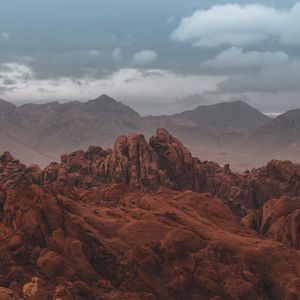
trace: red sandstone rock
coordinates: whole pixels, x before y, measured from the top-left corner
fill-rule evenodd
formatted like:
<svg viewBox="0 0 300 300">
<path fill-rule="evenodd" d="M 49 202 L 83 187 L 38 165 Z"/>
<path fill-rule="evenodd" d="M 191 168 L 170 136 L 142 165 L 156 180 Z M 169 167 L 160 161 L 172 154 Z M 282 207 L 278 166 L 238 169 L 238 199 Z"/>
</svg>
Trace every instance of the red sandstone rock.
<svg viewBox="0 0 300 300">
<path fill-rule="evenodd" d="M 112 183 L 123 184 L 134 190 L 155 190 L 164 187 L 180 190 L 190 189 L 197 192 L 209 193 L 221 199 L 238 215 L 244 216 L 248 209 L 257 209 L 269 200 L 285 195 L 296 196 L 300 190 L 300 166 L 290 162 L 272 161 L 265 167 L 240 175 L 232 172 L 227 164 L 224 168 L 213 162 L 202 162 L 198 159 L 192 157 L 190 152 L 182 144 L 179 140 L 172 136 L 164 129 L 157 129 L 157 135 L 151 138 L 149 144 L 145 140 L 144 136 L 137 134 L 132 134 L 127 137 L 122 136 L 117 139 L 113 150 L 106 151 L 99 147 L 90 147 L 87 152 L 78 151 L 62 156 L 61 163 L 52 163 L 41 172 L 37 166 L 27 168 L 14 160 L 8 152 L 2 156 L 2 182 L 6 184 L 14 184 L 15 180 L 28 184 L 67 184 L 73 186 L 85 188 L 101 188 Z"/>
<path fill-rule="evenodd" d="M 276 240 L 281 242 L 287 245 L 295 248 L 300 250 L 300 234 L 299 230 L 300 226 L 300 198 L 281 197 L 283 198 L 268 201 L 261 209 L 254 211 L 247 216 L 242 220 L 242 224 L 257 231 L 258 233 L 267 238 Z"/>
<path fill-rule="evenodd" d="M 192 189 L 194 181 L 193 178 L 193 172 L 194 162 L 191 154 L 188 149 L 184 147 L 182 143 L 176 138 L 170 135 L 167 130 L 163 129 L 157 129 L 157 135 L 151 138 L 149 143 L 159 157 L 159 161 L 161 168 L 166 170 L 169 176 L 174 183 L 177 189 L 188 188 Z"/>
<path fill-rule="evenodd" d="M 267 166 L 241 175 L 233 173 L 228 166 L 222 167 L 212 162 L 202 162 L 192 156 L 182 143 L 161 128 L 148 144 L 142 135 L 136 134 L 120 137 L 111 151 L 105 151 L 98 147 L 90 147 L 87 152 L 79 151 L 61 157 L 61 163 L 53 163 L 41 171 L 37 165 L 27 168 L 7 153 L 0 157 L 0 285 L 10 289 L 18 298 L 39 299 L 158 299 L 300 299 L 300 253 L 295 248 L 299 248 L 299 199 L 294 197 L 300 192 L 299 166 L 288 162 L 272 161 Z M 261 207 L 242 220 L 243 227 L 239 225 L 239 219 L 247 210 Z M 266 202 L 271 199 L 285 195 L 290 196 Z"/>
<path fill-rule="evenodd" d="M 263 241 L 248 229 L 239 226 L 236 218 L 223 202 L 205 194 L 198 194 L 190 191 L 178 192 L 165 189 L 155 193 L 118 192 L 118 201 L 104 200 L 95 206 L 89 202 L 90 198 L 76 196 L 76 189 L 60 191 L 61 187 L 44 187 L 33 186 L 10 191 L 5 198 L 3 223 L 7 229 L 17 231 L 19 235 L 11 237 L 7 250 L 12 257 L 7 263 L 18 266 L 24 270 L 24 281 L 16 282 L 17 286 L 30 281 L 30 277 L 38 277 L 38 288 L 32 283 L 24 289 L 27 293 L 41 290 L 41 285 L 47 292 L 44 299 L 51 299 L 54 295 L 63 299 L 124 299 L 167 299 L 191 299 L 195 298 L 210 299 L 217 297 L 224 299 L 237 299 L 242 297 L 257 299 L 281 299 L 300 293 L 297 283 L 300 278 L 300 257 L 298 252 L 271 241 Z M 32 268 L 28 264 L 28 256 L 33 263 Z M 3 243 L 0 239 L 0 246 L 7 247 Z"/>
<path fill-rule="evenodd" d="M 145 140 L 144 135 L 132 134 L 127 137 L 123 136 L 119 137 L 116 142 L 113 150 L 111 154 L 105 158 L 105 160 L 100 167 L 101 174 L 113 183 L 124 183 L 135 189 L 140 188 L 156 189 L 160 185 L 172 187 L 172 183 L 168 177 L 166 171 L 159 164 L 159 159 L 157 155 L 151 147 Z"/>
<path fill-rule="evenodd" d="M 1 157 L 0 155 L 0 183 L 2 187 L 11 186 L 12 186 L 17 183 L 21 183 L 22 180 L 24 180 L 24 173 L 26 169 L 26 166 L 22 164 L 17 160 L 13 158 L 11 154 L 9 152 L 5 152 Z"/>
</svg>

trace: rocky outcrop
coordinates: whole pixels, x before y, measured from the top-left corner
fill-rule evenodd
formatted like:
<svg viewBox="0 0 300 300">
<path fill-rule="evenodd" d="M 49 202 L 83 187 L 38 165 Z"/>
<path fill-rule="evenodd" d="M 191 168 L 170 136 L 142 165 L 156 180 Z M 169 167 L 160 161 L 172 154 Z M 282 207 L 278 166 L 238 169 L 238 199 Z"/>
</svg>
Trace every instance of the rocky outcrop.
<svg viewBox="0 0 300 300">
<path fill-rule="evenodd" d="M 292 247 L 300 250 L 300 198 L 292 198 L 285 196 L 281 198 L 268 201 L 261 209 L 253 211 L 242 220 L 243 225 L 255 230 L 261 235 L 269 239 L 273 239 Z"/>
<path fill-rule="evenodd" d="M 131 190 L 154 191 L 162 187 L 178 190 L 192 190 L 196 192 L 209 193 L 223 200 L 238 215 L 243 216 L 247 213 L 247 209 L 257 209 L 261 207 L 269 200 L 286 195 L 292 197 L 299 195 L 300 189 L 300 166 L 288 161 L 271 161 L 267 166 L 240 174 L 232 172 L 229 165 L 222 167 L 213 162 L 202 161 L 193 157 L 187 148 L 177 139 L 164 129 L 158 129 L 156 135 L 147 143 L 143 135 L 137 134 L 131 134 L 127 136 L 119 136 L 112 150 L 104 150 L 99 147 L 89 147 L 88 151 L 77 151 L 67 155 L 62 155 L 60 163 L 52 163 L 42 171 L 36 164 L 27 168 L 8 153 L 4 153 L 0 159 L 0 182 L 3 186 L 18 183 L 43 185 L 48 184 L 67 184 L 72 186 L 85 188 L 98 187 L 104 187 L 111 184 L 124 184 Z"/>
<path fill-rule="evenodd" d="M 112 150 L 104 150 L 99 147 L 91 147 L 86 151 L 77 151 L 61 157 L 61 162 L 51 164 L 42 171 L 37 165 L 26 167 L 6 152 L 0 158 L 0 287 L 0 291 L 18 299 L 41 300 L 64 299 L 68 300 L 99 299 L 107 300 L 124 299 L 232 299 L 299 299 L 300 263 L 299 245 L 300 207 L 299 198 L 295 197 L 299 190 L 299 166 L 288 162 L 272 161 L 266 167 L 239 174 L 232 172 L 229 166 L 222 167 L 213 162 L 202 161 L 193 157 L 180 141 L 160 128 L 148 144 L 143 135 L 135 134 L 120 137 Z M 242 222 L 242 227 L 239 219 L 247 213 Z M 280 199 L 266 202 L 276 196 Z"/>
<path fill-rule="evenodd" d="M 173 182 L 171 181 L 167 172 L 159 163 L 159 156 L 149 144 L 145 140 L 144 135 L 132 134 L 127 137 L 123 136 L 119 137 L 116 142 L 112 153 L 108 155 L 102 164 L 100 164 L 100 174 L 105 177 L 110 181 L 114 183 L 124 183 L 135 189 L 146 188 L 151 189 L 155 189 L 159 186 L 171 187 L 175 187 Z"/>
<path fill-rule="evenodd" d="M 284 161 L 272 160 L 266 166 L 256 170 L 254 170 L 249 174 L 249 178 L 247 178 L 248 187 L 250 196 L 255 207 L 258 208 L 265 204 L 268 200 L 281 197 L 285 195 L 292 197 L 298 196 L 300 192 L 300 164 L 295 164 L 289 161 Z"/>
<path fill-rule="evenodd" d="M 61 163 L 51 163 L 42 173 L 42 181 L 44 184 L 49 183 L 66 183 L 77 186 L 91 187 L 113 183 L 117 184 L 122 183 L 135 190 L 156 190 L 161 187 L 165 187 L 178 190 L 190 189 L 199 192 L 209 192 L 215 195 L 221 195 L 228 194 L 232 186 L 235 185 L 238 177 L 227 168 L 222 168 L 217 163 L 202 162 L 197 158 L 192 157 L 190 151 L 176 138 L 171 135 L 164 129 L 158 129 L 156 136 L 152 137 L 148 144 L 143 135 L 137 134 L 131 134 L 128 136 L 120 136 L 117 140 L 112 150 L 104 150 L 99 147 L 90 147 L 87 152 L 81 151 L 77 151 L 70 154 L 62 156 Z"/>
<path fill-rule="evenodd" d="M 189 191 L 179 192 L 165 189 L 155 193 L 125 192 L 120 193 L 120 185 L 113 185 L 108 192 L 99 193 L 97 206 L 90 194 L 90 190 L 49 185 L 42 187 L 35 185 L 15 190 L 9 190 L 4 200 L 4 214 L 1 220 L 0 233 L 0 274 L 6 278 L 6 284 L 18 298 L 35 299 L 168 299 L 204 299 L 292 299 L 300 296 L 299 282 L 300 278 L 299 251 L 283 247 L 280 243 L 261 239 L 247 228 L 239 226 L 236 218 L 223 202 L 205 194 L 200 194 Z M 119 196 L 112 202 L 113 188 Z"/>
<path fill-rule="evenodd" d="M 162 129 L 158 129 L 156 136 L 151 137 L 149 144 L 158 156 L 159 164 L 160 168 L 165 170 L 170 178 L 174 183 L 177 189 L 185 189 L 190 188 L 191 190 L 194 186 L 194 167 L 198 160 L 193 158 L 189 150 L 176 138 L 169 134 L 168 130 Z"/>
<path fill-rule="evenodd" d="M 26 171 L 26 166 L 22 164 L 17 160 L 8 152 L 4 152 L 0 157 L 0 182 L 1 186 L 5 187 L 6 186 L 12 186 L 18 183 L 18 184 L 24 179 L 25 169 Z"/>
<path fill-rule="evenodd" d="M 9 289 L 2 287 L 0 287 L 0 299 L 3 300 L 17 300 L 17 297 L 15 297 L 13 291 Z"/>
</svg>

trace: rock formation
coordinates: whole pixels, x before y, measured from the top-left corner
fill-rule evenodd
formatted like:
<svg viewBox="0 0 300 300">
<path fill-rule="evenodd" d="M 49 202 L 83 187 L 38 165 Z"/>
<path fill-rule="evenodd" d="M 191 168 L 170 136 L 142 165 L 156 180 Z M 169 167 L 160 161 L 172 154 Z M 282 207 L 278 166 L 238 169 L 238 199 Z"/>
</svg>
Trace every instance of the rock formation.
<svg viewBox="0 0 300 300">
<path fill-rule="evenodd" d="M 156 190 L 160 187 L 164 187 L 179 190 L 189 189 L 198 192 L 209 193 L 223 200 L 236 211 L 240 211 L 242 216 L 248 208 L 257 209 L 264 205 L 268 200 L 286 195 L 293 197 L 297 195 L 300 190 L 300 166 L 287 161 L 272 161 L 265 167 L 251 170 L 243 174 L 233 173 L 228 165 L 222 167 L 213 162 L 201 161 L 197 158 L 192 157 L 190 151 L 176 138 L 171 135 L 164 129 L 158 129 L 156 135 L 151 138 L 148 144 L 142 134 L 132 134 L 127 137 L 123 136 L 118 138 L 112 150 L 104 150 L 99 147 L 90 147 L 87 152 L 79 151 L 61 157 L 61 164 L 53 163 L 43 170 L 41 179 L 43 183 L 68 183 L 74 185 L 87 187 L 103 185 L 113 183 L 123 183 L 133 189 L 146 190 Z M 39 173 L 37 169 L 35 174 Z"/>
<path fill-rule="evenodd" d="M 3 216 L 1 220 L 1 263 L 0 274 L 5 286 L 21 297 L 22 293 L 29 299 L 53 299 L 54 295 L 63 299 L 190 299 L 201 296 L 203 300 L 217 297 L 224 299 L 291 299 L 300 295 L 297 283 L 300 278 L 300 254 L 295 250 L 282 248 L 282 245 L 271 241 L 263 241 L 250 231 L 238 225 L 236 218 L 222 202 L 207 195 L 167 190 L 148 194 L 134 192 L 124 193 L 115 203 L 105 198 L 105 192 L 98 196 L 98 204 L 90 203 L 85 191 L 78 192 L 76 188 L 61 188 L 49 185 L 42 188 L 36 185 L 32 185 L 26 188 L 9 190 L 4 201 Z"/>
<path fill-rule="evenodd" d="M 252 212 L 243 219 L 241 223 L 246 226 L 255 230 L 261 235 L 267 238 L 276 240 L 294 248 L 300 249 L 300 198 L 292 198 L 285 196 L 279 199 L 274 199 L 269 201 L 261 208 Z"/>
<path fill-rule="evenodd" d="M 300 299 L 300 259 L 299 246 L 300 202 L 296 196 L 299 191 L 299 166 L 288 162 L 272 161 L 265 167 L 240 174 L 232 172 L 229 166 L 221 167 L 213 162 L 203 162 L 193 157 L 180 141 L 160 128 L 148 144 L 143 135 L 135 134 L 118 138 L 112 150 L 104 150 L 99 147 L 91 147 L 86 151 L 78 151 L 62 156 L 60 163 L 52 163 L 42 171 L 37 165 L 26 167 L 7 152 L 0 157 L 0 299 L 62 299 L 66 300 L 101 299 L 215 299 Z"/>
</svg>

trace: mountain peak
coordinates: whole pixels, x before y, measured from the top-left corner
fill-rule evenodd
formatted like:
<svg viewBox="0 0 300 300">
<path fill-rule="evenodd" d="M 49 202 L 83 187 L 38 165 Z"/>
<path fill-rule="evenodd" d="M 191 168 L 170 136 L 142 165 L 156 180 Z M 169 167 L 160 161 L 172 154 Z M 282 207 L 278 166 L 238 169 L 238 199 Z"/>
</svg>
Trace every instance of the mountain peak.
<svg viewBox="0 0 300 300">
<path fill-rule="evenodd" d="M 276 123 L 280 123 L 282 127 L 283 126 L 291 128 L 300 128 L 300 109 L 296 109 L 288 111 L 287 112 L 278 116 L 275 120 Z"/>
<path fill-rule="evenodd" d="M 95 113 L 99 112 L 111 114 L 115 114 L 122 113 L 132 115 L 136 115 L 134 116 L 140 117 L 140 116 L 134 109 L 127 105 L 121 102 L 116 100 L 109 96 L 105 95 L 102 95 L 97 98 L 92 100 L 90 100 L 84 104 L 91 113 Z"/>
<path fill-rule="evenodd" d="M 201 125 L 213 127 L 218 128 L 227 128 L 231 127 L 233 128 L 248 129 L 257 127 L 266 123 L 270 122 L 271 119 L 258 110 L 254 108 L 247 103 L 240 100 L 229 102 L 224 102 L 211 105 L 201 105 L 192 110 L 177 114 L 177 116 L 183 116 L 188 118 L 192 121 L 197 125 Z"/>
<path fill-rule="evenodd" d="M 88 101 L 87 103 L 101 103 L 116 104 L 121 103 L 117 101 L 111 97 L 107 95 L 103 94 L 98 97 L 94 99 Z"/>
</svg>

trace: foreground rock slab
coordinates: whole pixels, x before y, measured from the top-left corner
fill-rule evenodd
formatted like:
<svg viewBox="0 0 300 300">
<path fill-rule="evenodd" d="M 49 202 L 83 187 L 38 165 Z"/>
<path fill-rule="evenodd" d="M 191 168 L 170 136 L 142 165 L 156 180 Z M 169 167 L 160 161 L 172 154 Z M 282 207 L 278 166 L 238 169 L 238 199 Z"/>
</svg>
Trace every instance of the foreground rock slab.
<svg viewBox="0 0 300 300">
<path fill-rule="evenodd" d="M 102 191 L 80 189 L 69 187 L 46 186 L 42 188 L 36 185 L 8 191 L 3 201 L 0 236 L 1 255 L 0 260 L 0 271 L 2 283 L 20 297 L 25 296 L 29 299 L 53 299 L 54 296 L 61 299 L 279 299 L 297 299 L 300 295 L 300 252 L 275 241 L 263 240 L 253 231 L 239 225 L 238 220 L 224 203 L 206 194 L 198 194 L 191 191 L 179 192 L 166 189 L 151 193 L 128 192 L 122 186 L 116 185 Z"/>
</svg>

